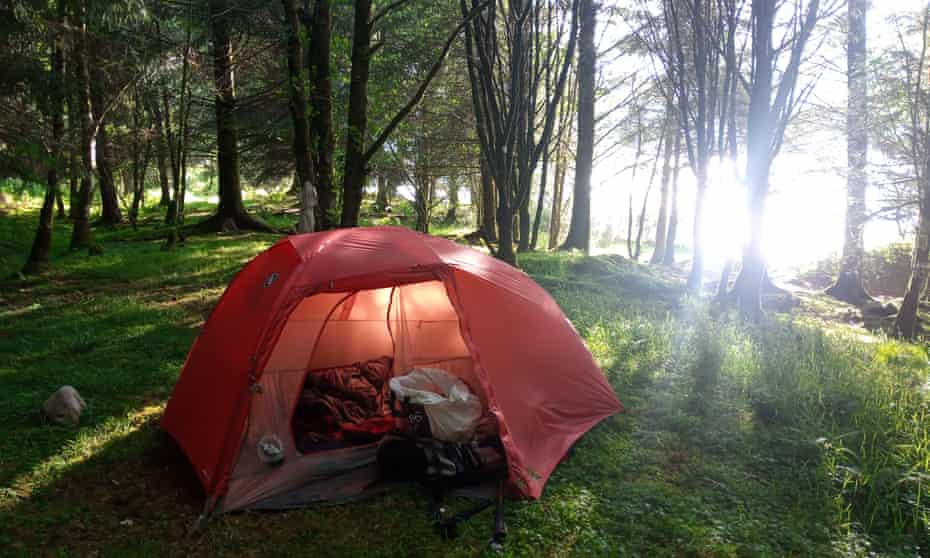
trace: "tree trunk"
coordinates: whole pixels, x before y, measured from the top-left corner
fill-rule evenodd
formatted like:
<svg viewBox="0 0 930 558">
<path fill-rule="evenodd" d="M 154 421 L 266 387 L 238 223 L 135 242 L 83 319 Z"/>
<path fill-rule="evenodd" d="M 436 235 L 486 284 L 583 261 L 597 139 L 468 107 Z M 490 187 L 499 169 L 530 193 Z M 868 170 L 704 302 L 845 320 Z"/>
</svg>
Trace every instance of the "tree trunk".
<svg viewBox="0 0 930 558">
<path fill-rule="evenodd" d="M 506 200 L 506 196 L 499 196 L 500 199 L 497 210 L 497 223 L 499 236 L 497 257 L 502 260 L 512 265 L 516 265 L 516 256 L 513 246 L 514 239 L 513 214 L 509 204 Z"/>
<path fill-rule="evenodd" d="M 674 106 L 670 99 L 666 105 L 666 135 L 668 139 L 665 143 L 661 181 L 660 202 L 658 211 L 653 253 L 650 259 L 650 264 L 658 264 L 662 262 L 665 256 L 668 220 L 669 187 L 672 175 L 672 163 L 673 143 L 670 139 L 675 136 L 675 143 L 681 141 L 676 137 L 680 133 L 677 124 L 677 119 L 674 115 Z"/>
<path fill-rule="evenodd" d="M 71 149 L 69 156 L 69 201 L 68 218 L 72 220 L 76 218 L 77 211 L 76 208 L 76 202 L 78 199 L 80 170 L 78 158 L 76 154 L 76 149 Z M 69 128 L 73 129 L 71 122 L 72 116 L 69 115 Z M 77 136 L 80 137 L 80 132 Z"/>
<path fill-rule="evenodd" d="M 56 36 L 52 50 L 50 76 L 51 87 L 49 92 L 52 121 L 52 134 L 50 146 L 46 191 L 39 217 L 39 221 L 33 243 L 28 258 L 22 270 L 23 275 L 41 272 L 48 267 L 52 240 L 54 221 L 54 205 L 57 197 L 59 201 L 59 216 L 64 217 L 64 209 L 60 199 L 61 194 L 58 187 L 58 168 L 60 164 L 61 145 L 64 133 L 64 94 L 63 87 L 65 66 L 64 49 L 65 0 L 59 0 L 57 8 L 58 12 L 58 23 L 61 28 Z"/>
<path fill-rule="evenodd" d="M 155 149 L 161 152 L 156 155 L 157 159 L 159 183 L 161 192 L 158 205 L 163 207 L 168 205 L 171 198 L 167 172 L 165 165 L 165 155 L 163 147 L 159 146 Z M 159 139 L 155 141 L 159 144 L 161 144 L 163 140 Z"/>
<path fill-rule="evenodd" d="M 704 261 L 703 236 L 703 222 L 704 202 L 708 181 L 706 165 L 700 164 L 696 179 L 697 183 L 693 224 L 692 245 L 692 264 L 687 283 L 687 288 L 693 292 L 700 293 L 703 283 Z"/>
<path fill-rule="evenodd" d="M 580 24 L 578 64 L 578 137 L 572 215 L 567 238 L 561 247 L 562 250 L 579 249 L 586 253 L 590 252 L 590 200 L 593 159 L 595 124 L 596 48 L 595 41 L 596 7 L 593 0 L 580 0 L 579 7 Z"/>
<path fill-rule="evenodd" d="M 532 230 L 532 235 L 530 243 L 530 249 L 535 250 L 537 246 L 540 226 L 541 225 L 542 211 L 545 200 L 545 196 L 548 179 L 548 170 L 550 149 L 547 148 L 543 155 L 541 174 L 539 185 L 539 191 Z"/>
<path fill-rule="evenodd" d="M 557 248 L 561 229 L 562 207 L 565 173 L 566 175 L 566 162 L 562 145 L 559 145 L 555 165 L 555 178 L 553 190 L 553 198 L 549 226 L 549 232 L 548 247 L 551 251 Z"/>
<path fill-rule="evenodd" d="M 766 162 L 757 160 L 755 164 L 747 163 L 751 167 L 756 167 L 747 174 L 750 197 L 749 204 L 749 211 L 751 224 L 750 231 L 750 237 L 748 245 L 744 248 L 741 269 L 734 285 L 734 292 L 739 304 L 740 313 L 743 317 L 753 321 L 758 320 L 762 314 L 761 300 L 763 280 L 766 276 L 765 264 L 762 252 L 762 224 L 764 216 L 765 201 L 768 190 L 769 166 Z M 752 153 L 748 159 L 752 161 Z"/>
<path fill-rule="evenodd" d="M 631 190 L 629 193 L 628 209 L 627 230 L 626 236 L 627 254 L 630 259 L 634 259 L 633 245 L 632 241 L 633 235 L 633 224 L 634 220 L 633 207 L 633 194 Z"/>
<path fill-rule="evenodd" d="M 88 63 L 88 43 L 86 25 L 84 20 L 86 13 L 86 0 L 79 0 L 75 10 L 75 28 L 79 31 L 75 47 L 75 56 L 77 64 L 78 97 L 77 110 L 80 115 L 80 130 L 81 178 L 76 200 L 72 201 L 75 211 L 70 245 L 71 251 L 87 247 L 93 242 L 90 227 L 90 205 L 93 197 L 94 145 L 96 134 L 91 101 L 91 84 Z"/>
<path fill-rule="evenodd" d="M 214 103 L 217 133 L 217 162 L 219 189 L 219 204 L 216 214 L 198 224 L 197 229 L 201 231 L 209 231 L 247 229 L 271 232 L 271 227 L 248 214 L 243 205 L 239 173 L 238 144 L 238 128 L 236 118 L 236 105 L 233 54 L 230 30 L 230 22 L 234 13 L 226 0 L 210 0 L 209 4 L 213 43 L 213 66 L 215 85 L 215 98 Z"/>
<path fill-rule="evenodd" d="M 303 190 L 315 188 L 310 147 L 310 138 L 308 122 L 308 107 L 303 74 L 303 47 L 300 37 L 300 26 L 296 0 L 282 0 L 288 37 L 287 45 L 289 95 L 289 105 L 293 128 L 293 139 L 292 146 L 299 186 L 301 190 L 300 201 L 300 218 L 297 231 L 302 233 L 313 232 L 315 206 L 308 205 L 316 200 L 316 193 L 303 193 Z"/>
<path fill-rule="evenodd" d="M 649 197 L 654 184 L 655 176 L 657 171 L 661 153 L 666 142 L 666 135 L 664 129 L 658 143 L 649 180 L 642 203 L 637 225 L 637 232 L 635 242 L 635 249 L 633 259 L 638 262 L 641 255 L 642 243 L 642 238 L 644 230 Z"/>
<path fill-rule="evenodd" d="M 917 315 L 920 301 L 923 297 L 923 293 L 930 275 L 930 185 L 921 184 L 923 191 L 918 226 L 914 243 L 911 265 L 911 272 L 906 292 L 893 327 L 895 335 L 907 339 L 914 339 L 919 331 Z"/>
<path fill-rule="evenodd" d="M 530 250 L 531 220 L 529 206 L 529 200 L 530 196 L 526 196 L 520 204 L 518 211 L 519 236 L 518 239 L 518 252 L 526 252 Z"/>
<path fill-rule="evenodd" d="M 385 212 L 390 205 L 389 186 L 388 177 L 383 173 L 379 173 L 377 176 L 377 191 L 375 205 L 375 210 L 379 212 Z"/>
<path fill-rule="evenodd" d="M 668 227 L 665 244 L 665 252 L 662 261 L 662 265 L 671 266 L 675 264 L 675 250 L 677 238 L 678 214 L 678 193 L 682 134 L 679 132 L 675 135 L 674 160 L 672 182 L 672 191 Z"/>
<path fill-rule="evenodd" d="M 133 228 L 137 227 L 140 208 L 144 205 L 145 179 L 147 171 L 151 146 L 151 140 L 143 138 L 143 130 L 147 130 L 148 126 L 144 121 L 145 110 L 141 100 L 141 95 L 137 94 L 135 100 L 133 114 L 133 138 L 131 144 L 132 151 L 131 184 L 132 201 L 129 212 L 129 221 Z"/>
<path fill-rule="evenodd" d="M 416 182 L 415 199 L 416 220 L 415 229 L 420 232 L 428 233 L 431 219 L 431 212 L 433 205 L 433 198 L 435 186 L 435 178 L 431 177 L 419 177 Z"/>
<path fill-rule="evenodd" d="M 457 213 L 459 204 L 458 189 L 458 185 L 454 179 L 450 178 L 448 188 L 448 200 L 449 202 L 447 212 L 444 218 L 444 224 L 448 226 L 454 225 L 457 220 Z"/>
<path fill-rule="evenodd" d="M 152 111 L 152 116 L 156 126 L 156 137 L 154 138 L 156 154 L 157 169 L 161 193 L 158 206 L 163 207 L 167 207 L 171 199 L 170 181 L 167 160 L 164 131 L 160 112 L 156 109 Z M 154 104 L 157 108 L 157 99 Z"/>
<path fill-rule="evenodd" d="M 481 174 L 481 197 L 482 217 L 480 228 L 483 232 L 487 241 L 492 242 L 497 241 L 498 237 L 495 221 L 495 209 L 496 205 L 495 194 L 495 187 L 490 169 L 484 154 L 479 154 Z"/>
<path fill-rule="evenodd" d="M 99 129 L 97 134 L 96 149 L 97 172 L 99 180 L 99 189 L 101 197 L 101 211 L 100 224 L 112 227 L 122 222 L 123 218 L 119 204 L 112 166 L 112 157 L 106 120 L 101 121 L 98 116 Z"/>
<path fill-rule="evenodd" d="M 351 72 L 348 114 L 348 127 L 346 143 L 343 188 L 343 203 L 341 219 L 341 227 L 353 227 L 358 225 L 366 172 L 366 161 L 364 156 L 367 131 L 367 88 L 369 77 L 371 52 L 370 41 L 370 24 L 372 4 L 371 0 L 355 0 Z"/>
<path fill-rule="evenodd" d="M 312 109 L 310 117 L 310 132 L 315 161 L 316 184 L 318 195 L 318 230 L 330 229 L 333 224 L 331 214 L 335 201 L 333 187 L 333 165 L 334 139 L 332 115 L 332 85 L 330 75 L 330 65 L 332 22 L 330 0 L 315 0 L 314 11 L 310 20 L 308 56 Z"/>
<path fill-rule="evenodd" d="M 113 169 L 112 151 L 110 146 L 108 128 L 109 118 L 106 112 L 105 93 L 106 81 L 100 68 L 95 66 L 91 71 L 93 79 L 91 86 L 91 100 L 97 131 L 95 151 L 99 188 L 101 199 L 101 210 L 100 223 L 105 226 L 114 227 L 123 220 L 118 198 Z"/>
<path fill-rule="evenodd" d="M 868 158 L 868 103 L 866 57 L 867 26 L 866 21 L 867 0 L 848 0 L 848 47 L 847 52 L 848 74 L 847 146 L 848 156 L 847 197 L 845 235 L 842 258 L 836 283 L 827 289 L 826 293 L 833 297 L 855 305 L 861 305 L 874 301 L 863 286 L 861 274 L 864 255 L 863 233 L 866 220 L 866 192 L 868 184 L 867 166 Z"/>
<path fill-rule="evenodd" d="M 55 193 L 57 209 L 57 219 L 65 219 L 67 216 L 64 203 L 62 189 L 57 185 L 56 181 L 56 191 Z"/>
</svg>

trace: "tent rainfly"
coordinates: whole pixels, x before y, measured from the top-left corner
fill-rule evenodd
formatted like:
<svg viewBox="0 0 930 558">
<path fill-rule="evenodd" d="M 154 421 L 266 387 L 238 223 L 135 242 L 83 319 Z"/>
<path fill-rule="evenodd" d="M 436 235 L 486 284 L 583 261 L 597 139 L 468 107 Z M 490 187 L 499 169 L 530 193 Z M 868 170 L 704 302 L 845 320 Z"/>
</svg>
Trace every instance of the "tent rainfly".
<svg viewBox="0 0 930 558">
<path fill-rule="evenodd" d="M 460 377 L 481 399 L 485 412 L 494 417 L 506 457 L 510 490 L 518 496 L 538 499 L 549 476 L 574 442 L 600 421 L 623 408 L 581 338 L 550 295 L 523 272 L 485 254 L 447 240 L 396 227 L 371 227 L 289 236 L 254 258 L 232 280 L 192 346 L 161 423 L 185 452 L 206 492 L 208 512 L 251 508 L 284 508 L 355 496 L 369 486 L 375 458 L 375 444 L 302 453 L 293 439 L 292 418 L 303 385 L 310 372 L 384 356 L 391 357 L 391 375 L 400 376 L 419 366 L 437 367 Z M 271 465 L 257 450 L 269 437 L 280 444 L 282 459 Z"/>
</svg>

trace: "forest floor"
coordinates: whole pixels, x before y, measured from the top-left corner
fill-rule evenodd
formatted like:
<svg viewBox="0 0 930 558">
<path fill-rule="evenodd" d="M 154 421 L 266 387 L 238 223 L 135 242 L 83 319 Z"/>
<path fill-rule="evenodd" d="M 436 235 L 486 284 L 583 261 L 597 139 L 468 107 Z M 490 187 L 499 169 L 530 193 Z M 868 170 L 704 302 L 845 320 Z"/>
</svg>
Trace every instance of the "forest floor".
<svg viewBox="0 0 930 558">
<path fill-rule="evenodd" d="M 750 327 L 700 301 L 689 300 L 673 276 L 614 257 L 532 254 L 521 257 L 521 266 L 555 297 L 597 358 L 627 410 L 595 427 L 556 471 L 539 501 L 509 501 L 506 556 L 920 556 L 930 545 L 930 429 L 927 356 L 923 348 L 834 326 L 828 331 L 797 318 L 771 316 L 765 325 Z M 5 279 L 18 269 L 32 239 L 35 214 L 19 212 L 0 219 L 0 467 L 0 555 L 97 556 L 476 556 L 484 554 L 491 527 L 490 511 L 465 523 L 456 541 L 442 542 L 428 521 L 426 500 L 414 492 L 397 492 L 353 504 L 278 513 L 236 513 L 214 518 L 202 532 L 186 535 L 203 505 L 199 486 L 188 465 L 168 444 L 156 425 L 193 339 L 230 278 L 247 260 L 277 240 L 273 234 L 191 236 L 174 251 L 162 251 L 154 223 L 96 234 L 104 254 L 66 253 L 68 224 L 56 226 L 53 269 L 41 278 Z M 37 408 L 62 383 L 76 385 L 89 405 L 77 429 L 43 425 Z"/>
</svg>

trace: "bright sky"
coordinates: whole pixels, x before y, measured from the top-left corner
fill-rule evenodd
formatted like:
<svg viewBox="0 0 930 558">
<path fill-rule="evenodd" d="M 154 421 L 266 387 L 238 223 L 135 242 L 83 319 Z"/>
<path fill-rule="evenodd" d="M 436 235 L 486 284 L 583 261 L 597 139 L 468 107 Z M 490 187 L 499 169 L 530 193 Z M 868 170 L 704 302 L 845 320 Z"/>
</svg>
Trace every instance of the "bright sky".
<svg viewBox="0 0 930 558">
<path fill-rule="evenodd" d="M 840 127 L 837 131 L 806 135 L 801 152 L 782 152 L 776 160 L 771 183 L 773 192 L 768 201 L 765 228 L 765 252 L 771 266 L 776 269 L 808 263 L 840 251 L 842 247 L 845 203 L 845 138 Z M 730 178 L 732 173 L 719 171 L 708 192 L 704 232 L 708 248 L 707 258 L 710 266 L 719 265 L 729 257 L 738 257 L 746 226 L 745 195 L 743 187 Z M 617 174 L 632 161 L 632 150 L 626 150 L 597 165 L 594 172 L 593 210 L 595 239 L 609 226 L 625 237 L 630 188 L 630 172 Z M 893 14 L 916 11 L 927 4 L 922 0 L 873 0 L 868 17 L 870 49 L 897 41 L 894 29 L 887 21 Z M 681 233 L 687 243 L 691 235 L 694 192 L 694 181 L 690 169 L 682 169 L 680 185 Z M 841 107 L 845 106 L 846 91 L 845 75 L 836 74 L 824 77 L 818 84 L 816 95 L 822 102 Z M 900 239 L 896 224 L 888 222 L 875 222 L 868 225 L 865 233 L 867 247 L 880 246 Z M 634 213 L 638 214 L 650 170 L 641 168 L 632 187 L 634 194 Z M 828 53 L 840 68 L 845 68 L 845 52 Z M 658 198 L 658 178 L 651 194 L 650 206 L 654 214 Z M 648 234 L 643 237 L 652 237 L 655 219 L 653 215 Z"/>
</svg>

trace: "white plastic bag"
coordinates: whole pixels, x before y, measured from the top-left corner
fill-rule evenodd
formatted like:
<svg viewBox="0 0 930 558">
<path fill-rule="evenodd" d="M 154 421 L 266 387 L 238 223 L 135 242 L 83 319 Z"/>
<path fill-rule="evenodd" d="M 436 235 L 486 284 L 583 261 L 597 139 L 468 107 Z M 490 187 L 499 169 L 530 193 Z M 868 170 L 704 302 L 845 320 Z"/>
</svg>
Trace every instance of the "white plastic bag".
<svg viewBox="0 0 930 558">
<path fill-rule="evenodd" d="M 399 400 L 407 400 L 411 403 L 423 406 L 428 418 L 433 437 L 440 440 L 452 442 L 466 442 L 471 439 L 482 414 L 481 400 L 472 392 L 464 382 L 446 371 L 430 368 L 416 368 L 406 375 L 390 379 L 390 388 Z"/>
</svg>

